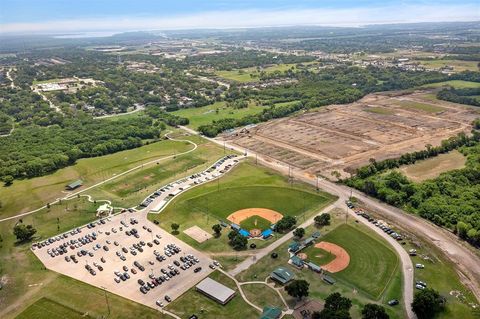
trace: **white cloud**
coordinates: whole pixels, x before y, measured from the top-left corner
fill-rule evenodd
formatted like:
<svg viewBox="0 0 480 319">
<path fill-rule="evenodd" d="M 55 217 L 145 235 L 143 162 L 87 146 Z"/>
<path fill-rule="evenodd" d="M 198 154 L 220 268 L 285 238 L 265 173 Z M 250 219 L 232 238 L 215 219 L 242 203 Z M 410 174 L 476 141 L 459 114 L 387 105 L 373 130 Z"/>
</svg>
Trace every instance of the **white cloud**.
<svg viewBox="0 0 480 319">
<path fill-rule="evenodd" d="M 214 11 L 188 15 L 166 16 L 132 17 L 106 17 L 102 19 L 83 19 L 51 21 L 34 23 L 18 23 L 0 24 L 0 33 L 60 33 L 90 31 L 119 31 L 206 28 L 227 28 L 273 26 L 310 25 L 337 26 L 356 26 L 368 24 L 400 23 L 423 22 L 474 21 L 480 18 L 479 5 L 398 5 L 385 7 L 367 8 L 335 9 L 271 10 L 272 11 L 252 10 L 230 11 Z"/>
</svg>

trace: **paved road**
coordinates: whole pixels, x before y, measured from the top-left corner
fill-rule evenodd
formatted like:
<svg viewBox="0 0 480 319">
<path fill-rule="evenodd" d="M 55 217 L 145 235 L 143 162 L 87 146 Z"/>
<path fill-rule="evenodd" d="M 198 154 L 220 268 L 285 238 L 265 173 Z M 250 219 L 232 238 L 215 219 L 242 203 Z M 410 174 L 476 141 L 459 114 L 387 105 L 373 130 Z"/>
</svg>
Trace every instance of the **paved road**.
<svg viewBox="0 0 480 319">
<path fill-rule="evenodd" d="M 345 209 L 345 202 L 350 196 L 351 192 L 349 188 L 344 188 L 334 183 L 324 180 L 313 179 L 301 172 L 297 172 L 293 170 L 287 165 L 277 162 L 273 162 L 265 158 L 260 154 L 250 153 L 245 149 L 231 144 L 224 141 L 208 138 L 212 142 L 246 154 L 249 156 L 255 156 L 256 160 L 265 166 L 270 167 L 284 174 L 298 179 L 313 185 L 317 185 L 324 190 L 336 195 L 340 198 L 334 203 L 321 211 L 325 212 L 337 207 Z M 408 254 L 402 246 L 395 240 L 377 227 L 363 219 L 358 219 L 356 215 L 350 210 L 348 210 L 349 214 L 389 242 L 396 251 L 400 259 L 403 277 L 403 299 L 404 305 L 408 318 L 414 318 L 416 317 L 412 311 L 410 306 L 413 301 L 414 290 L 413 292 L 414 274 L 412 262 Z M 248 268 L 259 259 L 265 256 L 274 249 L 278 248 L 279 246 L 293 237 L 293 231 L 292 231 L 266 248 L 259 250 L 256 255 L 246 259 L 229 273 L 235 275 Z M 313 223 L 313 217 L 303 223 L 300 227 L 307 227 Z M 181 127 L 185 130 L 192 134 L 199 134 L 195 131 L 185 127 Z"/>
<path fill-rule="evenodd" d="M 62 200 L 67 200 L 72 198 L 84 192 L 104 184 L 129 173 L 149 165 L 155 164 L 159 161 L 165 160 L 171 158 L 182 155 L 187 154 L 196 150 L 198 145 L 192 141 L 180 139 L 173 139 L 168 136 L 171 132 L 164 135 L 171 140 L 176 141 L 188 142 L 193 145 L 193 148 L 187 151 L 180 153 L 159 158 L 137 166 L 115 175 L 101 182 L 95 184 L 91 186 L 69 194 L 50 203 L 51 204 L 55 204 Z M 39 211 L 47 207 L 47 204 L 34 210 L 12 216 L 6 218 L 0 219 L 0 222 L 2 222 L 22 217 Z"/>
</svg>

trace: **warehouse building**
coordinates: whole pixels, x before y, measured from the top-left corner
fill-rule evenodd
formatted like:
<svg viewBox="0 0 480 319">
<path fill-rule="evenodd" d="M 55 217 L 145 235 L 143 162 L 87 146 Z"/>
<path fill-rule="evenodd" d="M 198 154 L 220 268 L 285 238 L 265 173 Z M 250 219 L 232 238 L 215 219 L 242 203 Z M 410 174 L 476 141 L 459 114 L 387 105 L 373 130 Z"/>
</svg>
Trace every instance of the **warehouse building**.
<svg viewBox="0 0 480 319">
<path fill-rule="evenodd" d="M 227 304 L 235 295 L 235 291 L 212 279 L 208 277 L 197 284 L 196 289 L 200 292 L 212 299 L 223 305 Z"/>
</svg>

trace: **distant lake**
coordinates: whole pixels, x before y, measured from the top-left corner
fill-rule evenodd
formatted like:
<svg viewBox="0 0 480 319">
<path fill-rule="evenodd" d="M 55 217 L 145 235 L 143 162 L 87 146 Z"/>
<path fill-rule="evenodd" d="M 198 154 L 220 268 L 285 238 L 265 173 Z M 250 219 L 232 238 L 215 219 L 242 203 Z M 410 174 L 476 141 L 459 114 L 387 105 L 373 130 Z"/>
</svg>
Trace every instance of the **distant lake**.
<svg viewBox="0 0 480 319">
<path fill-rule="evenodd" d="M 66 34 L 52 36 L 55 38 L 62 39 L 87 38 L 102 37 L 107 37 L 112 36 L 118 33 L 119 32 L 105 31 L 103 32 L 86 32 L 80 33 Z"/>
</svg>

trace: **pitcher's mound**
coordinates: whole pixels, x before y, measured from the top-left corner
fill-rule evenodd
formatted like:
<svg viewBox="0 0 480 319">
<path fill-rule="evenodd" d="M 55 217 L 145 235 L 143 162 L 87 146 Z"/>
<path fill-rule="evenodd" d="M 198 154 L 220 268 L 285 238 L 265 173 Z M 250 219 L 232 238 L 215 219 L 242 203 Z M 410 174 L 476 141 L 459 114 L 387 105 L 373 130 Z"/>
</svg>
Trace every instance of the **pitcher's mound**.
<svg viewBox="0 0 480 319">
<path fill-rule="evenodd" d="M 325 265 L 322 265 L 321 268 L 331 273 L 335 273 L 343 270 L 348 267 L 350 261 L 350 257 L 347 251 L 341 247 L 335 244 L 328 242 L 320 242 L 315 245 L 316 248 L 320 248 L 324 250 L 329 252 L 335 256 L 335 259 Z"/>
<path fill-rule="evenodd" d="M 278 221 L 283 218 L 283 215 L 273 210 L 262 208 L 250 208 L 246 209 L 239 210 L 231 214 L 227 218 L 228 220 L 236 224 L 240 224 L 244 220 L 252 216 L 258 216 L 264 218 L 272 223 L 276 223 Z"/>
<path fill-rule="evenodd" d="M 249 232 L 252 238 L 253 237 L 260 237 L 262 232 L 262 230 L 258 229 L 253 229 Z"/>
</svg>

